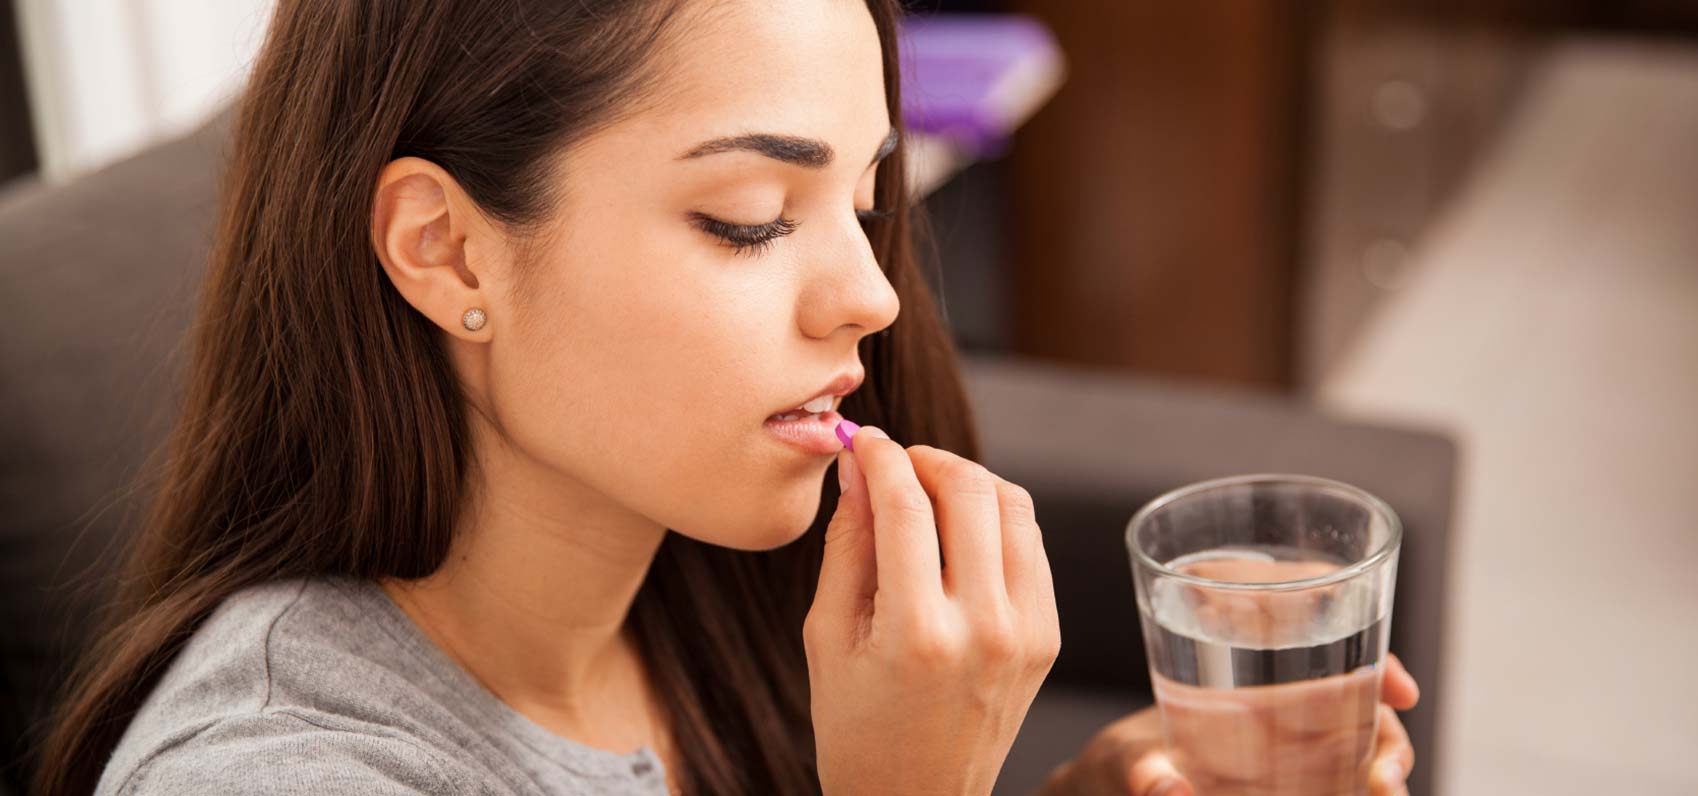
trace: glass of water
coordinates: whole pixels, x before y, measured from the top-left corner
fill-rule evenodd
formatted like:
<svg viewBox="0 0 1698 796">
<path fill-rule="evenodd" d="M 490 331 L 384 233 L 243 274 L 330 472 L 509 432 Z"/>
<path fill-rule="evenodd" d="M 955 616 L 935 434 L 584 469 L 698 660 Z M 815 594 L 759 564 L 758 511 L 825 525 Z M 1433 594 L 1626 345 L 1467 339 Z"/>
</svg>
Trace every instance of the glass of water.
<svg viewBox="0 0 1698 796">
<path fill-rule="evenodd" d="M 1246 475 L 1192 484 L 1158 497 L 1133 516 L 1126 531 L 1151 678 L 1170 755 L 1201 796 L 1356 796 L 1367 793 L 1368 769 L 1376 734 L 1382 666 L 1386 654 L 1401 530 L 1398 518 L 1383 501 L 1354 486 L 1326 479 L 1295 475 Z"/>
</svg>

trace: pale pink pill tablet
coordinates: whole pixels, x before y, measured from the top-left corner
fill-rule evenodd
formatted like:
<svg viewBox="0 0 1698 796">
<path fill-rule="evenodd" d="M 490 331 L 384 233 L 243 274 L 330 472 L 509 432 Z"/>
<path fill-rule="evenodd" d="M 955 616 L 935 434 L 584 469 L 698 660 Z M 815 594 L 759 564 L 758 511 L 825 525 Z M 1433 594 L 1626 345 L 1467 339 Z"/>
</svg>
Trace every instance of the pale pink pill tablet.
<svg viewBox="0 0 1698 796">
<path fill-rule="evenodd" d="M 860 426 L 852 421 L 845 418 L 836 426 L 835 432 L 837 436 L 846 448 L 853 451 L 853 447 L 852 440 L 854 435 Z"/>
</svg>

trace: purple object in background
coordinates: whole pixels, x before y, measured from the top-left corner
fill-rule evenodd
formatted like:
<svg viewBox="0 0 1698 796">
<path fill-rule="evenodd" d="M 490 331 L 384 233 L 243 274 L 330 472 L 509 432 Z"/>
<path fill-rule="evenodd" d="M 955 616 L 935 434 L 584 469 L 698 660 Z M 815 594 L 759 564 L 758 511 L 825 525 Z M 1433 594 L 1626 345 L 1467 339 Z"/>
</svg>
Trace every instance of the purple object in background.
<svg viewBox="0 0 1698 796">
<path fill-rule="evenodd" d="M 907 16 L 901 22 L 899 41 L 903 86 L 902 99 L 905 127 L 946 140 L 974 159 L 1002 154 L 1012 131 L 1053 94 L 1065 75 L 1065 62 L 1051 32 L 1036 19 L 1022 15 L 982 14 L 939 14 L 928 16 Z"/>
</svg>

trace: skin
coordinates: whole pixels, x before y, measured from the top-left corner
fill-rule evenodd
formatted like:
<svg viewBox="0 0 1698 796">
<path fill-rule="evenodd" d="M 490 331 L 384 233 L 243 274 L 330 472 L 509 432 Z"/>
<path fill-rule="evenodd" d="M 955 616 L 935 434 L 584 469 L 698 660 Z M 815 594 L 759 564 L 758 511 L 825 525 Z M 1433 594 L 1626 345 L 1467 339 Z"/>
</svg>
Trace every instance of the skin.
<svg viewBox="0 0 1698 796">
<path fill-rule="evenodd" d="M 678 771 L 670 734 L 623 622 L 667 529 L 705 542 L 747 551 L 775 548 L 799 538 L 815 516 L 830 459 L 785 446 L 763 427 L 764 418 L 811 396 L 838 372 L 860 369 L 855 344 L 892 324 L 900 308 L 855 215 L 873 208 L 874 160 L 889 131 L 876 29 L 860 2 L 822 0 L 785 4 L 784 14 L 750 2 L 726 2 L 683 22 L 688 34 L 665 42 L 659 102 L 598 132 L 558 158 L 561 197 L 532 248 L 484 213 L 443 169 L 417 157 L 389 162 L 375 186 L 371 244 L 399 295 L 434 323 L 471 403 L 474 471 L 450 555 L 440 571 L 420 581 L 386 581 L 382 587 L 433 641 L 515 710 L 562 736 L 622 754 L 647 745 Z M 839 464 L 865 480 L 832 521 L 821 588 L 806 625 L 822 777 L 829 793 L 900 792 L 926 776 L 934 792 L 985 793 L 1059 645 L 1048 564 L 1023 490 L 948 452 L 879 439 L 865 428 L 866 461 Z M 831 164 L 810 169 L 741 150 L 681 159 L 705 140 L 755 131 L 819 139 L 835 152 Z M 758 251 L 740 253 L 696 224 L 693 212 L 746 226 L 792 218 L 795 230 Z M 485 310 L 488 321 L 478 332 L 462 328 L 461 315 L 474 306 Z M 939 544 L 963 565 L 944 572 L 936 556 Z M 911 721 L 920 694 L 929 721 Z M 986 728 L 962 742 L 961 726 Z"/>
</svg>

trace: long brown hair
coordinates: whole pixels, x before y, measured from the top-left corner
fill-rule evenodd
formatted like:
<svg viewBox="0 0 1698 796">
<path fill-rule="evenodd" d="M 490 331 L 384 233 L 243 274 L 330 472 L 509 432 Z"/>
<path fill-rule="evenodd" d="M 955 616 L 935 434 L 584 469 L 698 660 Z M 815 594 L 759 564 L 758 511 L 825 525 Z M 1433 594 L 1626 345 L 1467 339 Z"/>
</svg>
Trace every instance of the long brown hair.
<svg viewBox="0 0 1698 796">
<path fill-rule="evenodd" d="M 273 579 L 329 572 L 367 578 L 427 576 L 444 562 L 469 466 L 467 406 L 432 325 L 397 294 L 368 243 L 374 187 L 381 168 L 393 158 L 416 155 L 442 166 L 490 216 L 522 232 L 546 216 L 553 200 L 547 158 L 632 109 L 654 76 L 653 53 L 678 11 L 678 0 L 504 0 L 500 2 L 283 0 L 240 102 L 225 172 L 217 231 L 191 334 L 185 398 L 169 442 L 157 452 L 158 490 L 137 537 L 107 629 L 82 659 L 56 710 L 34 783 L 40 794 L 90 793 L 126 727 L 171 660 L 214 608 L 234 591 Z M 803 538 L 778 550 L 754 553 L 712 547 L 673 532 L 662 545 L 628 618 L 671 721 L 683 769 L 675 774 L 692 792 L 724 794 L 818 793 L 801 626 L 818 577 L 824 526 L 836 507 L 836 480 L 828 473 L 819 514 Z M 903 307 L 889 331 L 862 340 L 865 385 L 845 401 L 844 414 L 886 429 L 906 444 L 927 443 L 976 459 L 977 447 L 953 346 L 912 248 L 924 222 L 904 188 L 905 149 L 899 145 L 878 167 L 877 204 L 895 214 L 865 222 L 876 255 Z M 882 42 L 888 113 L 900 125 L 897 0 L 867 0 Z"/>
</svg>

